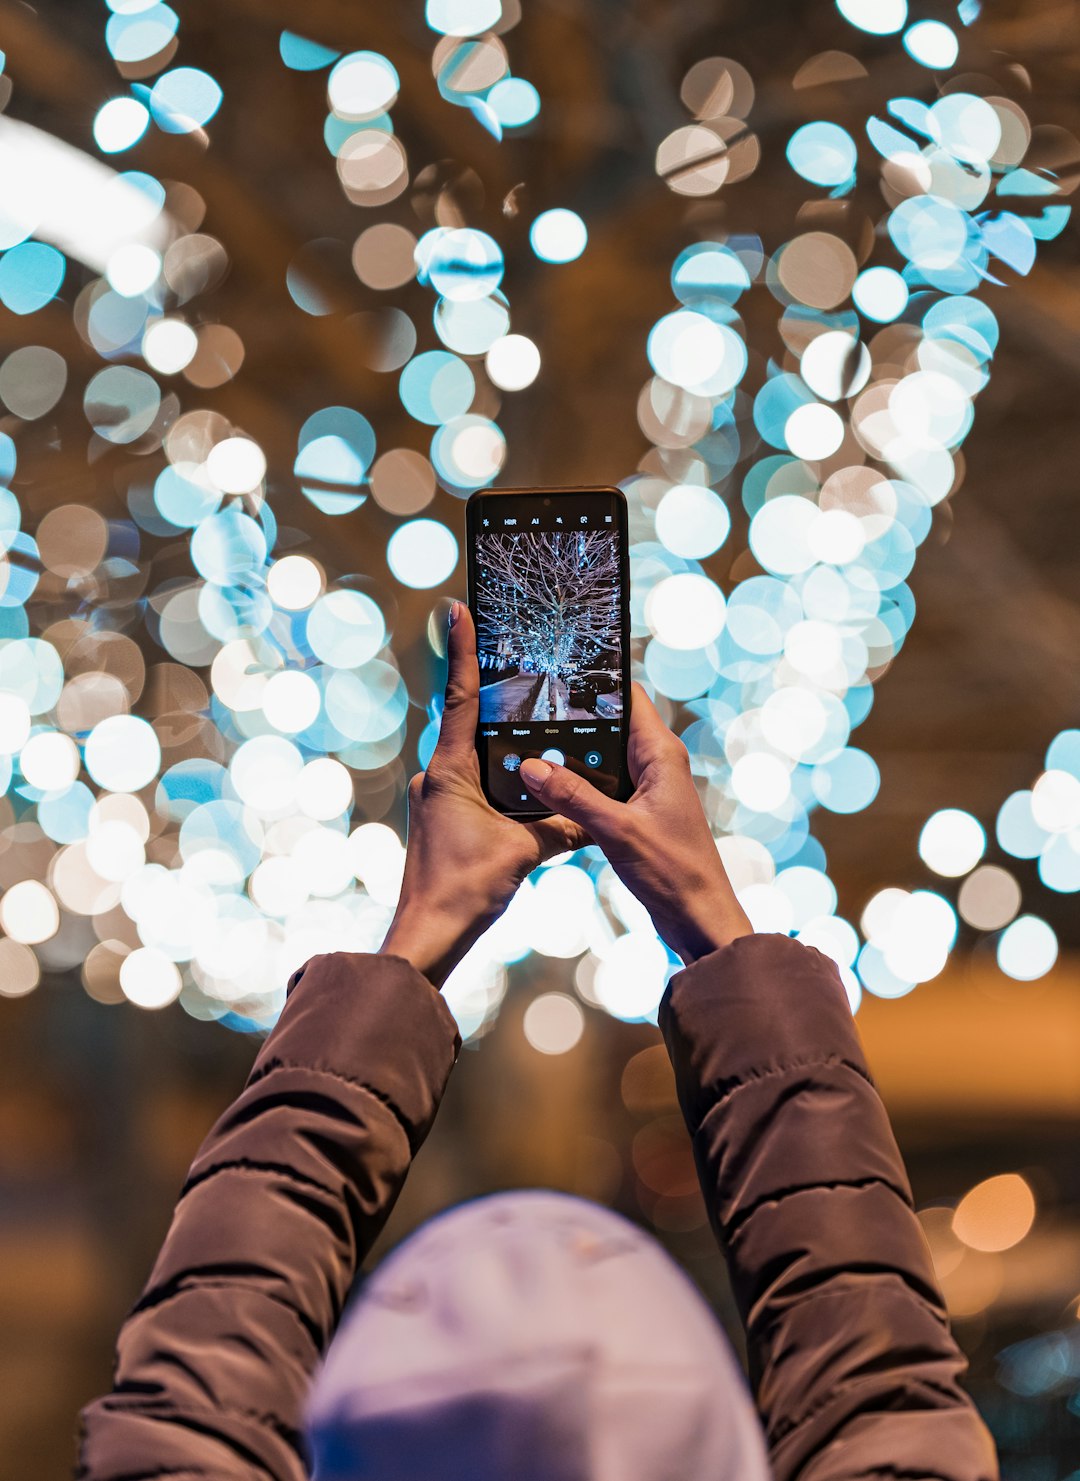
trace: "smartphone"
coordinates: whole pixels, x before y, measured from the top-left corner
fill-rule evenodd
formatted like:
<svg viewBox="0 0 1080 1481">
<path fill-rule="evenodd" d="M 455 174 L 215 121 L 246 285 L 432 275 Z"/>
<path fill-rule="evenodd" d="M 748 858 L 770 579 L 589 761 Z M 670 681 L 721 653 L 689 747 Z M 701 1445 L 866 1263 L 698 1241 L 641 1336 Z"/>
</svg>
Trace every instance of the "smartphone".
<svg viewBox="0 0 1080 1481">
<path fill-rule="evenodd" d="M 476 624 L 480 685 L 477 749 L 484 793 L 499 812 L 524 819 L 545 816 L 547 810 L 532 797 L 517 774 L 523 760 L 540 757 L 565 765 L 611 797 L 624 801 L 632 792 L 627 763 L 630 697 L 628 540 L 626 498 L 615 488 L 482 491 L 471 496 L 467 508 L 469 603 Z"/>
</svg>

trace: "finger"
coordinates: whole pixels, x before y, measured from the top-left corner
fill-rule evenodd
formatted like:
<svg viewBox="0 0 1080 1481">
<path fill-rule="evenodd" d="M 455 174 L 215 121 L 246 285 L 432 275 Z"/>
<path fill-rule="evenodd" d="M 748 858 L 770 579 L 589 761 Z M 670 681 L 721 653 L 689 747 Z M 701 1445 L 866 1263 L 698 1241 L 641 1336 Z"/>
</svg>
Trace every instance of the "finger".
<svg viewBox="0 0 1080 1481">
<path fill-rule="evenodd" d="M 608 798 L 583 778 L 565 768 L 542 760 L 530 758 L 522 762 L 518 773 L 532 795 L 552 811 L 580 825 L 598 842 L 619 828 L 624 806 Z"/>
<path fill-rule="evenodd" d="M 442 760 L 461 764 L 473 753 L 479 710 L 479 673 L 476 648 L 476 632 L 471 613 L 465 603 L 457 601 L 452 604 L 447 647 L 448 669 L 443 712 L 436 752 Z"/>
<path fill-rule="evenodd" d="M 581 826 L 564 817 L 558 816 L 525 825 L 537 842 L 541 863 L 565 852 L 573 852 L 590 845 L 593 841 Z"/>
<path fill-rule="evenodd" d="M 629 733 L 628 760 L 632 781 L 636 787 L 641 775 L 650 764 L 662 761 L 671 755 L 678 740 L 665 722 L 643 686 L 636 682 L 632 686 L 632 697 Z"/>
</svg>

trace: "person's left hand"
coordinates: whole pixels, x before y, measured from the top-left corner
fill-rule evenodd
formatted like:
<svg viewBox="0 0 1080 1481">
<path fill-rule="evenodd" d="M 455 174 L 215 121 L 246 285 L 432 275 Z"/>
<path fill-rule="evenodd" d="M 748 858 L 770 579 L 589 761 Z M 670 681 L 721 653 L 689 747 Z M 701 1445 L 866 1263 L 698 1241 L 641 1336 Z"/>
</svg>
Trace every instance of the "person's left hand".
<svg viewBox="0 0 1080 1481">
<path fill-rule="evenodd" d="M 591 841 L 580 827 L 559 815 L 527 824 L 504 816 L 491 807 L 483 794 L 475 742 L 479 711 L 479 678 L 474 621 L 466 604 L 456 601 L 451 609 L 448 642 L 448 678 L 439 740 L 426 772 L 413 777 L 409 790 L 409 826 L 404 880 L 397 910 L 381 952 L 408 959 L 439 988 L 465 953 L 505 909 L 525 877 L 541 863 L 560 853 L 583 847 Z"/>
</svg>

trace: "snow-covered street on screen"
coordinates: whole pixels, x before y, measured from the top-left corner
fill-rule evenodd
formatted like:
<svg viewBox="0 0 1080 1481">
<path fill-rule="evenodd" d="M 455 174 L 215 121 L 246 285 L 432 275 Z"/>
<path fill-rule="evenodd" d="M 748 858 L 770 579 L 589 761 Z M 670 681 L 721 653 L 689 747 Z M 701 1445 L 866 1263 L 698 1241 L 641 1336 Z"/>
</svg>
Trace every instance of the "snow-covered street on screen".
<svg viewBox="0 0 1080 1481">
<path fill-rule="evenodd" d="M 519 673 L 487 686 L 482 692 L 483 720 L 487 722 L 508 721 L 532 722 L 550 720 L 590 720 L 597 717 L 598 709 L 571 704 L 566 680 L 526 673 Z M 614 718 L 618 711 L 616 693 L 608 690 L 609 718 Z"/>
</svg>

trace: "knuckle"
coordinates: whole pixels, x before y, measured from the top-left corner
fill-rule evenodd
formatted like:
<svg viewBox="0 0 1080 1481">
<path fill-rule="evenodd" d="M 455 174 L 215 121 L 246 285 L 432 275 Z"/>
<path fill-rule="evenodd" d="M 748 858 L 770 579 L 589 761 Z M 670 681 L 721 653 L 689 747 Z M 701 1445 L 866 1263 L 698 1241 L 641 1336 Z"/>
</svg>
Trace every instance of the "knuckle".
<svg viewBox="0 0 1080 1481">
<path fill-rule="evenodd" d="M 689 764 L 689 753 L 685 744 L 679 736 L 668 729 L 659 740 L 657 746 L 657 751 L 666 764 L 673 766 L 684 763 Z"/>
<path fill-rule="evenodd" d="M 421 777 L 421 787 L 418 792 L 418 796 L 429 797 L 438 792 L 445 781 L 447 773 L 444 763 L 440 759 L 433 756 L 426 771 Z"/>
<path fill-rule="evenodd" d="M 448 681 L 445 692 L 445 709 L 454 709 L 466 704 L 475 696 L 475 687 L 458 675 L 454 675 Z"/>
</svg>

